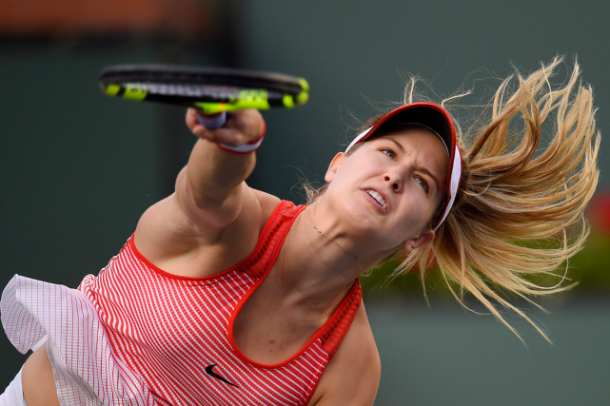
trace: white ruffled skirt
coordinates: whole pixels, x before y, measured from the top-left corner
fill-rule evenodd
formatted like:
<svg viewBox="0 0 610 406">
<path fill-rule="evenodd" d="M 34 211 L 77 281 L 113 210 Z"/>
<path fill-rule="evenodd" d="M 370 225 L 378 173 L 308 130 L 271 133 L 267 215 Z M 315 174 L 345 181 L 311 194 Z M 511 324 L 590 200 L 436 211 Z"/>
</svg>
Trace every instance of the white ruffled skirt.
<svg viewBox="0 0 610 406">
<path fill-rule="evenodd" d="M 10 342 L 23 354 L 47 338 L 47 351 L 53 370 L 59 402 L 63 406 L 157 406 L 143 378 L 129 369 L 115 356 L 106 333 L 94 306 L 82 292 L 65 286 L 40 281 L 15 275 L 6 286 L 0 303 L 2 323 Z M 94 277 L 90 275 L 84 279 L 81 285 L 91 283 Z"/>
</svg>

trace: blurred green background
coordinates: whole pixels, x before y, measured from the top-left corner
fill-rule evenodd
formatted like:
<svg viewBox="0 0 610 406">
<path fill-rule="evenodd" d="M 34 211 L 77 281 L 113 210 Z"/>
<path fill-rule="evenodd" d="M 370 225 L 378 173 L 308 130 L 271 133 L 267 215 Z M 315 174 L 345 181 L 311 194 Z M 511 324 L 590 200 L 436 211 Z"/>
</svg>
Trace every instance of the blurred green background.
<svg viewBox="0 0 610 406">
<path fill-rule="evenodd" d="M 134 229 L 140 214 L 150 205 L 171 192 L 173 182 L 194 140 L 185 128 L 182 109 L 117 100 L 101 95 L 96 79 L 103 66 L 119 63 L 172 63 L 278 71 L 305 77 L 311 85 L 310 102 L 300 109 L 265 112 L 269 133 L 258 155 L 258 165 L 249 182 L 259 189 L 302 203 L 298 175 L 319 181 L 329 160 L 353 134 L 351 116 L 366 118 L 377 113 L 377 107 L 400 100 L 407 73 L 420 74 L 440 96 L 452 94 L 462 86 L 475 86 L 475 98 L 487 93 L 516 67 L 527 73 L 558 54 L 567 54 L 568 67 L 576 55 L 584 70 L 583 79 L 595 88 L 600 130 L 610 127 L 610 82 L 607 78 L 610 3 L 596 1 L 450 1 L 346 0 L 295 2 L 274 0 L 174 1 L 198 6 L 202 29 L 179 33 L 161 21 L 144 29 L 136 24 L 119 28 L 105 24 L 61 30 L 57 21 L 44 31 L 8 29 L 10 21 L 18 28 L 25 14 L 7 14 L 10 1 L 0 0 L 0 187 L 1 286 L 16 274 L 76 287 L 84 275 L 97 272 L 116 254 Z M 551 347 L 524 322 L 506 315 L 524 336 L 527 347 L 490 316 L 478 316 L 461 309 L 432 271 L 429 280 L 430 307 L 426 306 L 416 274 L 388 282 L 391 263 L 363 278 L 366 305 L 382 359 L 383 369 L 377 405 L 607 405 L 610 398 L 610 239 L 607 226 L 610 207 L 602 192 L 610 190 L 609 142 L 601 146 L 599 199 L 592 217 L 593 232 L 587 246 L 571 261 L 569 276 L 581 283 L 575 290 L 541 302 L 551 313 L 547 315 L 519 302 L 549 333 L 555 344 Z M 0 389 L 7 385 L 26 359 L 1 335 Z"/>
</svg>

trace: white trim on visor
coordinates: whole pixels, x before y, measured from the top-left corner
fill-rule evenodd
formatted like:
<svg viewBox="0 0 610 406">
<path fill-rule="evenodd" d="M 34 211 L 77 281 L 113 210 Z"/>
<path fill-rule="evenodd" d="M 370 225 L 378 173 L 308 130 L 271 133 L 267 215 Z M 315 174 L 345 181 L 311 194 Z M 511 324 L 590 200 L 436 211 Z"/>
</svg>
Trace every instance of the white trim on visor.
<svg viewBox="0 0 610 406">
<path fill-rule="evenodd" d="M 445 208 L 445 210 L 438 224 L 434 229 L 435 232 L 444 221 L 447 217 L 455 201 L 459 187 L 461 178 L 462 169 L 461 158 L 461 154 L 459 150 L 458 146 L 456 146 L 454 155 L 453 166 L 451 173 L 450 188 L 449 192 L 450 199 Z"/>
<path fill-rule="evenodd" d="M 349 145 L 346 149 L 345 151 L 346 155 L 352 147 L 358 143 L 361 139 L 367 135 L 372 128 L 371 126 L 370 128 L 369 128 L 358 135 Z"/>
</svg>

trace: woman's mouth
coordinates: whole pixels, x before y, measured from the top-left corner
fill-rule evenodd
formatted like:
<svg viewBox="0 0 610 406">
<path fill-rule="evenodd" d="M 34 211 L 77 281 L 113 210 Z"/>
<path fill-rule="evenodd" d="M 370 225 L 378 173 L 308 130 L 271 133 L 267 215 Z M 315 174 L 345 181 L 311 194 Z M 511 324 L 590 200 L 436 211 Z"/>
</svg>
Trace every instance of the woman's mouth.
<svg viewBox="0 0 610 406">
<path fill-rule="evenodd" d="M 384 212 L 387 212 L 387 208 L 388 206 L 386 200 L 383 198 L 384 197 L 374 190 L 370 189 L 365 190 L 365 192 L 370 196 L 382 207 Z"/>
</svg>

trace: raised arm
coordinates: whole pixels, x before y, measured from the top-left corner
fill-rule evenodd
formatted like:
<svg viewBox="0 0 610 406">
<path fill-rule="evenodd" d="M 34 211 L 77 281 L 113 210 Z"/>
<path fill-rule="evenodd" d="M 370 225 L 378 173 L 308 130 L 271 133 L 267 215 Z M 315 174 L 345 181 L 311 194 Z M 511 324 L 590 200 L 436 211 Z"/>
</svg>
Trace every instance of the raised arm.
<svg viewBox="0 0 610 406">
<path fill-rule="evenodd" d="M 238 146 L 258 139 L 263 135 L 264 123 L 258 110 L 249 110 L 238 112 L 230 116 L 225 127 L 211 131 L 197 123 L 195 111 L 189 108 L 186 118 L 187 125 L 199 139 L 193 149 L 188 164 L 179 175 L 176 184 L 176 197 L 181 208 L 193 222 L 202 227 L 204 233 L 213 235 L 234 221 L 237 217 L 247 196 L 247 187 L 243 181 L 250 175 L 255 165 L 255 152 L 239 154 L 228 152 L 218 147 L 216 143 Z"/>
<path fill-rule="evenodd" d="M 255 153 L 237 154 L 222 149 L 216 143 L 234 146 L 250 143 L 263 136 L 265 125 L 260 113 L 254 109 L 232 113 L 224 127 L 214 130 L 207 129 L 197 123 L 195 110 L 189 109 L 186 116 L 186 124 L 198 138 L 189 158 L 188 164 L 178 175 L 175 193 L 149 208 L 140 219 L 135 235 L 136 248 L 149 260 L 166 271 L 186 276 L 206 276 L 223 270 L 246 256 L 254 247 L 266 216 L 279 200 L 269 195 L 250 189 L 244 181 L 251 173 L 255 164 Z M 206 269 L 201 269 L 201 257 L 205 257 Z"/>
</svg>

